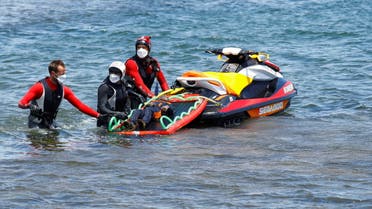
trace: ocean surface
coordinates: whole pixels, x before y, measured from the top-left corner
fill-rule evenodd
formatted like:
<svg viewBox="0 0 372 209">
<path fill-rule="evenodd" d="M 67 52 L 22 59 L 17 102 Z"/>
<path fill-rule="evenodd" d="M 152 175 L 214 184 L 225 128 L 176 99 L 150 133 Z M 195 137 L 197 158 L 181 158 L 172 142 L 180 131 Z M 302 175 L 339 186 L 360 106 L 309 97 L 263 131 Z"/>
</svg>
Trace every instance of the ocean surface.
<svg viewBox="0 0 372 209">
<path fill-rule="evenodd" d="M 198 0 L 178 1 L 148 0 L 141 1 L 115 0 L 50 1 L 32 0 L 0 0 L 0 208 L 366 208 L 372 208 L 372 6 L 369 0 L 265 0 L 261 1 L 245 0 Z M 185 128 L 170 136 L 143 137 L 125 137 L 108 134 L 96 127 L 96 120 L 79 112 L 68 101 L 63 101 L 57 120 L 62 128 L 50 131 L 27 128 L 28 110 L 18 109 L 17 104 L 31 85 L 48 74 L 47 67 L 52 59 L 63 59 L 67 68 L 67 84 L 78 97 L 89 106 L 96 108 L 97 87 L 107 74 L 107 68 L 112 61 L 125 60 L 134 54 L 134 45 L 136 38 L 143 35 L 151 35 L 153 44 L 151 55 L 158 59 L 169 83 L 187 70 L 217 70 L 222 63 L 213 56 L 203 51 L 212 48 L 235 47 L 270 53 L 270 60 L 280 66 L 285 78 L 293 82 L 298 90 L 289 109 L 277 116 L 246 120 L 239 126 L 231 128 L 215 127 L 196 127 Z"/>
</svg>

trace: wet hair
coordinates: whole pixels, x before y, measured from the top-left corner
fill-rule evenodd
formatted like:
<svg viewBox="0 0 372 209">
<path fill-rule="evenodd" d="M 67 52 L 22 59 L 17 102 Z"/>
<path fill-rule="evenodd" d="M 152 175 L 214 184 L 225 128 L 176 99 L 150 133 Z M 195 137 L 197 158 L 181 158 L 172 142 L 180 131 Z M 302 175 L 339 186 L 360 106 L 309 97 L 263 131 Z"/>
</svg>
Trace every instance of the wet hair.
<svg viewBox="0 0 372 209">
<path fill-rule="evenodd" d="M 51 61 L 48 67 L 49 73 L 53 72 L 51 71 L 55 72 L 58 72 L 58 66 L 59 66 L 65 67 L 65 65 L 63 61 L 61 60 L 55 60 Z"/>
</svg>

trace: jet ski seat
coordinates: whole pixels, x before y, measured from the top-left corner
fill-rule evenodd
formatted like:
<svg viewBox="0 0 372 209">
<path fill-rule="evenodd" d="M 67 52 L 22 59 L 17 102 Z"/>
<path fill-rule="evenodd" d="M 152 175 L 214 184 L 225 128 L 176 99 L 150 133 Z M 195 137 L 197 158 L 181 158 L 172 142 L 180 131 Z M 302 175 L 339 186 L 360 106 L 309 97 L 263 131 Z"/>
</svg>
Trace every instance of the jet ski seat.
<svg viewBox="0 0 372 209">
<path fill-rule="evenodd" d="M 254 65 L 246 67 L 240 70 L 238 73 L 246 76 L 251 78 L 256 81 L 269 81 L 275 79 L 279 77 L 283 77 L 281 73 L 273 70 L 273 69 L 265 65 L 256 64 L 258 65 Z"/>
<path fill-rule="evenodd" d="M 186 80 L 190 87 L 200 87 L 207 88 L 221 95 L 224 94 L 228 94 L 236 96 L 240 96 L 242 90 L 251 83 L 253 79 L 242 74 L 231 72 L 208 72 L 188 71 L 183 74 L 182 77 L 177 78 L 178 81 L 184 84 Z"/>
</svg>

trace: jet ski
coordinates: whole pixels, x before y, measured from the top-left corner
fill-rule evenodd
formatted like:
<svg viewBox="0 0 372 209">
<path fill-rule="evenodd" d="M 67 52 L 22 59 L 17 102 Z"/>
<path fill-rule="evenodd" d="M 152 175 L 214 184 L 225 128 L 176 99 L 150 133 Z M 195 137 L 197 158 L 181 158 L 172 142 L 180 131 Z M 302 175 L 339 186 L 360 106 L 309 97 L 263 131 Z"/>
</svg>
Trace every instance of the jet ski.
<svg viewBox="0 0 372 209">
<path fill-rule="evenodd" d="M 283 78 L 280 67 L 269 61 L 269 55 L 265 53 L 241 49 L 241 48 L 230 47 L 226 48 L 208 50 L 205 52 L 217 55 L 218 59 L 226 58 L 219 70 L 215 71 L 202 72 L 198 71 L 187 71 L 181 76 L 176 78 L 174 87 L 182 87 L 187 92 L 191 94 L 196 94 L 206 98 L 208 102 L 203 112 L 194 120 L 200 123 L 207 123 L 221 125 L 225 127 L 238 126 L 243 119 L 274 115 L 283 111 L 289 107 L 291 99 L 298 93 L 293 83 Z"/>
</svg>

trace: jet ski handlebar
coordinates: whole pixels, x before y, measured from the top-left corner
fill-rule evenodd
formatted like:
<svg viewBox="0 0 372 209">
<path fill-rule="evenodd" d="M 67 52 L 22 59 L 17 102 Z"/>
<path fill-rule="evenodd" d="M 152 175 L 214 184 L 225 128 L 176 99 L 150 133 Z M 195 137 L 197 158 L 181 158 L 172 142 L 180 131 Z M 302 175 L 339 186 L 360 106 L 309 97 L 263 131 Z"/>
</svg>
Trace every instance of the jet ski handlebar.
<svg viewBox="0 0 372 209">
<path fill-rule="evenodd" d="M 204 52 L 218 55 L 223 55 L 227 56 L 232 55 L 252 55 L 260 53 L 258 52 L 257 52 L 249 50 L 244 50 L 240 48 L 229 47 L 229 48 L 210 49 Z"/>
<path fill-rule="evenodd" d="M 249 50 L 244 50 L 240 48 L 230 47 L 226 47 L 228 48 L 213 49 L 207 50 L 204 52 L 215 54 L 219 57 L 225 56 L 229 58 L 235 58 L 240 56 L 244 56 L 244 57 L 248 56 L 253 59 L 257 59 L 259 62 L 263 62 L 264 61 L 269 60 L 269 54 L 261 52 L 257 52 Z"/>
</svg>

